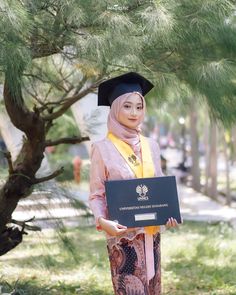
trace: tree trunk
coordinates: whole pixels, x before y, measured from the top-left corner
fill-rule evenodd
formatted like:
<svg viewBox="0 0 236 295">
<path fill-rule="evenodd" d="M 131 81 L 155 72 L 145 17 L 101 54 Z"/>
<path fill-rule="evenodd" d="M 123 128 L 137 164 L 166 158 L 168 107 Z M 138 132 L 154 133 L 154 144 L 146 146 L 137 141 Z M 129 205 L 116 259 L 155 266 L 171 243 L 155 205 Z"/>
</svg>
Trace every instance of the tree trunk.
<svg viewBox="0 0 236 295">
<path fill-rule="evenodd" d="M 204 136 L 205 154 L 205 178 L 204 193 L 207 194 L 208 194 L 209 188 L 210 169 L 210 148 L 209 131 L 209 122 L 207 119 L 206 122 L 204 132 Z"/>
<path fill-rule="evenodd" d="M 190 127 L 191 147 L 191 151 L 192 165 L 191 169 L 192 179 L 192 186 L 195 190 L 199 192 L 201 188 L 200 181 L 200 177 L 199 158 L 198 137 L 197 126 L 197 117 L 196 106 L 194 102 L 193 102 L 191 106 L 190 115 Z"/>
<path fill-rule="evenodd" d="M 217 128 L 216 123 L 212 121 L 210 125 L 210 148 L 209 155 L 210 159 L 209 166 L 210 185 L 208 191 L 208 195 L 214 199 L 218 198 L 217 197 Z"/>
<path fill-rule="evenodd" d="M 35 175 L 41 165 L 44 156 L 45 142 L 45 124 L 43 120 L 36 111 L 31 113 L 25 106 L 21 92 L 21 87 L 19 83 L 17 86 L 16 92 L 13 93 L 10 87 L 6 75 L 4 87 L 4 100 L 7 111 L 14 126 L 26 134 L 21 150 L 15 161 L 13 163 L 8 155 L 9 171 L 9 175 L 7 181 L 0 190 L 0 254 L 4 254 L 23 240 L 22 239 L 22 235 L 15 232 L 13 228 L 6 226 L 11 220 L 11 216 L 17 205 L 19 200 L 27 196 L 31 193 L 33 186 L 37 182 Z"/>
<path fill-rule="evenodd" d="M 15 127 L 12 123 L 7 113 L 3 110 L 1 110 L 0 115 L 0 129 L 2 137 L 7 147 L 7 148 L 11 155 L 13 163 L 16 160 L 22 148 L 23 142 L 24 133 Z M 50 166 L 47 159 L 46 155 L 45 155 L 40 167 L 40 168 L 37 172 L 36 176 L 39 177 L 50 174 L 51 172 Z"/>
<path fill-rule="evenodd" d="M 234 161 L 236 161 L 236 126 L 233 126 L 232 129 L 232 154 L 233 152 L 232 159 Z"/>
<path fill-rule="evenodd" d="M 227 142 L 225 136 L 223 138 L 224 145 L 224 149 L 225 165 L 225 170 L 226 184 L 225 193 L 226 199 L 226 203 L 227 205 L 231 205 L 232 200 L 230 190 L 230 166 L 229 151 Z"/>
<path fill-rule="evenodd" d="M 70 98 L 60 109 L 53 113 L 50 112 L 47 116 L 41 117 L 40 112 L 41 109 L 36 107 L 31 112 L 25 105 L 21 90 L 20 79 L 20 74 L 16 79 L 14 86 L 14 91 L 12 91 L 7 74 L 5 74 L 4 95 L 4 100 L 6 109 L 11 121 L 17 130 L 21 130 L 23 133 L 22 147 L 15 154 L 13 153 L 14 158 L 12 160 L 10 152 L 6 154 L 9 168 L 9 175 L 5 183 L 0 189 L 0 255 L 4 254 L 19 244 L 22 240 L 22 236 L 24 232 L 24 225 L 21 230 L 10 225 L 11 221 L 11 216 L 17 205 L 20 199 L 27 197 L 32 191 L 35 184 L 41 183 L 52 179 L 59 175 L 64 170 L 61 168 L 46 176 L 38 177 L 41 173 L 38 171 L 42 164 L 44 157 L 44 151 L 46 146 L 57 145 L 63 143 L 71 143 L 73 144 L 88 140 L 88 137 L 61 138 L 57 140 L 46 140 L 46 134 L 52 125 L 52 121 L 56 119 L 60 116 L 74 103 L 94 88 L 97 82 L 90 87 Z M 6 139 L 10 141 L 10 136 L 4 131 Z M 46 172 L 44 168 L 43 174 Z"/>
</svg>

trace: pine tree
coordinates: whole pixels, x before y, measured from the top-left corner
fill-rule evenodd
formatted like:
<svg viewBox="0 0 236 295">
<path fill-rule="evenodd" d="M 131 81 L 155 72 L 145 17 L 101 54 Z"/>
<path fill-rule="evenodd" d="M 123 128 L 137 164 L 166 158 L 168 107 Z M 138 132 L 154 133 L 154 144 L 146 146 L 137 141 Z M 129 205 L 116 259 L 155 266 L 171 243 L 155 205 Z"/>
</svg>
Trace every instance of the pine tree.
<svg viewBox="0 0 236 295">
<path fill-rule="evenodd" d="M 22 0 L 18 1 L 2 0 L 0 4 L 0 64 L 4 89 L 4 98 L 5 106 L 13 124 L 26 134 L 22 149 L 16 161 L 12 162 L 8 153 L 9 176 L 0 191 L 0 253 L 4 253 L 18 244 L 21 240 L 21 234 L 14 232 L 8 224 L 11 220 L 11 215 L 20 199 L 28 196 L 32 190 L 34 185 L 52 178 L 61 173 L 61 169 L 38 180 L 35 175 L 41 164 L 45 147 L 62 143 L 73 143 L 82 141 L 86 138 L 62 138 L 54 141 L 47 137 L 48 132 L 53 126 L 53 122 L 69 109 L 72 104 L 88 93 L 95 91 L 97 86 L 104 78 L 129 70 L 137 70 L 152 80 L 156 85 L 155 96 L 165 98 L 170 88 L 178 91 L 182 85 L 187 85 L 191 90 L 202 94 L 214 115 L 227 123 L 234 121 L 236 116 L 234 93 L 236 39 L 234 35 L 233 17 L 235 9 L 234 1 L 206 0 L 189 1 L 159 0 L 122 0 L 118 1 L 73 0 L 69 1 L 59 0 Z"/>
<path fill-rule="evenodd" d="M 99 83 L 109 72 L 110 64 L 113 71 L 121 66 L 113 66 L 118 60 L 125 64 L 125 60 L 132 60 L 133 66 L 140 50 L 139 41 L 135 34 L 135 26 L 128 14 L 134 12 L 140 6 L 145 5 L 145 1 L 133 1 L 121 3 L 117 6 L 115 1 L 108 1 L 104 3 L 89 0 L 83 1 L 66 1 L 62 0 L 52 1 L 21 0 L 13 2 L 9 0 L 3 0 L 0 4 L 0 65 L 3 73 L 2 78 L 4 82 L 4 100 L 6 109 L 13 124 L 25 134 L 23 145 L 17 159 L 13 163 L 10 153 L 6 154 L 9 167 L 9 175 L 0 191 L 0 254 L 4 254 L 21 242 L 24 230 L 20 231 L 9 225 L 12 213 L 15 209 L 19 200 L 28 196 L 32 191 L 34 185 L 49 180 L 61 173 L 62 169 L 57 170 L 50 175 L 40 178 L 35 176 L 42 162 L 44 149 L 48 146 L 64 143 L 78 143 L 89 138 L 86 137 L 51 139 L 47 137 L 48 131 L 53 127 L 53 122 L 69 109 L 72 104 L 88 93 L 94 91 Z"/>
<path fill-rule="evenodd" d="M 150 7 L 146 9 L 141 13 L 142 25 L 146 32 L 146 44 L 143 50 L 142 61 L 149 73 L 156 82 L 156 95 L 159 99 L 168 100 L 168 86 L 173 90 L 175 87 L 177 93 L 175 97 L 178 97 L 184 84 L 195 94 L 208 104 L 210 113 L 217 119 L 221 121 L 225 124 L 231 124 L 236 120 L 235 77 L 236 37 L 234 33 L 235 5 L 235 1 L 213 1 L 209 0 L 205 1 L 200 0 L 194 1 L 180 0 L 182 1 L 156 1 L 155 7 Z"/>
</svg>

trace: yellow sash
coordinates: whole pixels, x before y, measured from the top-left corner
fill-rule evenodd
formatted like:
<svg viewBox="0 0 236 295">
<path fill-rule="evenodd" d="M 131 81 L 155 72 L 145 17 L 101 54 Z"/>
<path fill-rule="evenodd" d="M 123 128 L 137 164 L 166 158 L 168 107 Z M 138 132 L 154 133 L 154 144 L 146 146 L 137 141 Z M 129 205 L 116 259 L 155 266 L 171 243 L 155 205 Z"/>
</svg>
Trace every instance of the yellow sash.
<svg viewBox="0 0 236 295">
<path fill-rule="evenodd" d="M 151 155 L 151 152 L 149 144 L 147 140 L 144 136 L 140 135 L 141 148 L 142 154 L 142 163 L 140 160 L 134 153 L 131 147 L 126 143 L 111 133 L 109 132 L 107 136 L 108 138 L 114 145 L 126 161 L 134 173 L 137 178 L 141 178 L 152 177 L 155 175 L 155 172 L 153 163 Z M 147 226 L 149 227 L 145 227 L 145 232 L 149 234 L 155 234 L 161 228 L 158 226 Z"/>
</svg>

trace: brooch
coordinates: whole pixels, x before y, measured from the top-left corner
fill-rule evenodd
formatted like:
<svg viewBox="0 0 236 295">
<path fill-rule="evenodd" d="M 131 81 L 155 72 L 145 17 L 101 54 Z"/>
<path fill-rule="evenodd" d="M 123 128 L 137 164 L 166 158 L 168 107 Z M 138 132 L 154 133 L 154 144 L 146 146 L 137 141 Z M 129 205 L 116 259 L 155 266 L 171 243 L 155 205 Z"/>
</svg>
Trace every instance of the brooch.
<svg viewBox="0 0 236 295">
<path fill-rule="evenodd" d="M 128 160 L 135 166 L 139 165 L 139 163 L 137 163 L 137 158 L 133 153 L 132 155 L 128 157 Z"/>
</svg>

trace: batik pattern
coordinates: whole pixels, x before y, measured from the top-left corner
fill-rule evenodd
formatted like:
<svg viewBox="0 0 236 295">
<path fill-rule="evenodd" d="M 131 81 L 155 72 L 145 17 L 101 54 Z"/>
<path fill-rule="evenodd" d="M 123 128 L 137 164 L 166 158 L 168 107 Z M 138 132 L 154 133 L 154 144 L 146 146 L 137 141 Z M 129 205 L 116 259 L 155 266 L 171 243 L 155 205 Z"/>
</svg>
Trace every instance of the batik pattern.
<svg viewBox="0 0 236 295">
<path fill-rule="evenodd" d="M 132 241 L 126 239 L 122 239 L 119 243 L 115 245 L 111 248 L 108 245 L 108 250 L 111 270 L 112 280 L 115 295 L 161 295 L 161 275 L 160 252 L 160 233 L 157 233 L 154 237 L 154 245 L 153 247 L 154 255 L 155 275 L 148 283 L 147 278 L 145 255 L 145 238 L 144 234 L 140 234 L 135 237 Z"/>
</svg>

